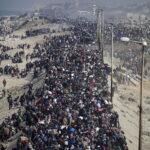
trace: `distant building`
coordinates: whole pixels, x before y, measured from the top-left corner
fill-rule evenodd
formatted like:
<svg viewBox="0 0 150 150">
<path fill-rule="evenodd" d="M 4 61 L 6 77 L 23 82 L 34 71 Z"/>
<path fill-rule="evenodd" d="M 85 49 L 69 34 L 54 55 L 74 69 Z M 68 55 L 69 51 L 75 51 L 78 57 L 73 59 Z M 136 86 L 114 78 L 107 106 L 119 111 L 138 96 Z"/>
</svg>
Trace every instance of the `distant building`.
<svg viewBox="0 0 150 150">
<path fill-rule="evenodd" d="M 33 20 L 38 20 L 40 15 L 39 11 L 35 11 L 35 13 L 33 15 Z"/>
</svg>

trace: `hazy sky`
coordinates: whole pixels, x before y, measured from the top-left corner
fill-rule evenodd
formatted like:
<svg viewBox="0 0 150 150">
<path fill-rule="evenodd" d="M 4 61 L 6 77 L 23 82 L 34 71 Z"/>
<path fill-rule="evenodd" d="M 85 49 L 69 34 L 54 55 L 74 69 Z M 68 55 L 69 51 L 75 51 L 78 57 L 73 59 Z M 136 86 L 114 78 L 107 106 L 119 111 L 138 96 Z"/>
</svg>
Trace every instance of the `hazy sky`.
<svg viewBox="0 0 150 150">
<path fill-rule="evenodd" d="M 58 2 L 63 2 L 61 3 L 68 1 L 66 2 L 70 2 L 77 1 L 82 2 L 84 1 L 85 3 L 87 2 L 91 2 L 95 1 L 99 4 L 106 5 L 110 4 L 111 6 L 113 5 L 120 4 L 124 5 L 126 3 L 130 2 L 141 1 L 141 3 L 144 1 L 149 1 L 149 0 L 0 0 L 0 10 L 17 10 L 21 11 L 21 10 L 23 11 L 37 9 L 41 7 L 45 6 L 51 3 Z"/>
<path fill-rule="evenodd" d="M 58 0 L 56 0 L 0 0 L 0 10 L 17 10 L 21 11 L 20 10 L 24 11 L 25 10 L 29 10 L 38 9 L 40 7 L 45 6 L 50 3 L 56 1 Z M 60 1 L 65 1 L 63 0 L 59 0 Z"/>
<path fill-rule="evenodd" d="M 111 2 L 113 1 L 117 1 L 115 0 L 0 0 L 0 10 L 20 10 L 18 11 L 22 10 L 22 11 L 26 10 L 30 10 L 37 9 L 41 7 L 45 6 L 51 3 L 57 2 L 61 3 L 60 2 L 62 3 L 68 1 L 66 2 L 71 2 L 75 1 L 73 2 L 77 1 L 82 2 L 84 1 L 85 3 L 87 2 L 91 2 L 96 1 L 100 3 L 102 2 L 103 3 Z M 128 0 L 118 0 L 121 1 L 130 1 Z"/>
</svg>

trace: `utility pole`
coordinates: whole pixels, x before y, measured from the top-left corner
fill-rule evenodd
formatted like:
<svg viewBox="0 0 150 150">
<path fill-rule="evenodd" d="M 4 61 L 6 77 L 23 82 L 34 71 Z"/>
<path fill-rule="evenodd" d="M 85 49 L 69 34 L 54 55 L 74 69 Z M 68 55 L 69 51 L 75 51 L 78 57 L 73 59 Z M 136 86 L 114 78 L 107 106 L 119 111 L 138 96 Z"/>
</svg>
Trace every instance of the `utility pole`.
<svg viewBox="0 0 150 150">
<path fill-rule="evenodd" d="M 103 10 L 99 8 L 98 11 L 98 18 L 97 27 L 97 31 L 98 45 L 99 51 L 101 55 L 101 60 L 103 64 L 104 60 L 103 62 L 103 57 L 104 43 L 104 16 L 103 18 L 104 15 Z"/>
<path fill-rule="evenodd" d="M 140 94 L 140 98 L 139 113 L 139 141 L 138 150 L 142 150 L 142 134 L 143 129 L 142 126 L 143 128 L 142 124 L 143 120 L 142 112 L 143 114 L 143 109 L 141 108 L 143 108 L 142 104 L 143 98 L 143 82 L 144 68 L 144 55 L 145 47 L 143 44 L 142 49 L 142 57 L 141 72 L 141 79 Z"/>
<path fill-rule="evenodd" d="M 141 41 L 133 41 L 126 37 L 122 37 L 121 40 L 124 42 L 129 42 L 136 43 L 142 45 L 142 51 L 141 66 L 141 76 L 140 91 L 140 97 L 139 112 L 139 133 L 138 146 L 138 150 L 143 150 L 142 136 L 143 134 L 142 135 L 143 129 L 143 85 L 144 69 L 144 55 L 145 47 L 150 43 L 147 43 L 143 38 L 141 43 Z"/>
<path fill-rule="evenodd" d="M 111 25 L 111 101 L 113 105 L 113 58 L 114 44 L 114 27 L 112 22 Z"/>
<path fill-rule="evenodd" d="M 101 28 L 100 15 L 100 9 L 98 9 L 97 12 L 97 33 L 98 45 L 99 51 L 101 48 L 101 38 L 100 40 L 101 36 Z"/>
<path fill-rule="evenodd" d="M 104 11 L 105 10 L 101 9 L 101 41 L 102 55 L 102 62 L 104 62 Z"/>
<path fill-rule="evenodd" d="M 92 9 L 92 15 L 93 19 L 92 17 L 93 20 L 92 20 L 94 24 L 96 13 L 97 7 L 94 0 L 93 0 Z"/>
<path fill-rule="evenodd" d="M 96 6 L 94 2 L 93 2 L 92 15 L 93 28 L 94 30 L 95 26 L 95 22 L 96 10 Z"/>
</svg>

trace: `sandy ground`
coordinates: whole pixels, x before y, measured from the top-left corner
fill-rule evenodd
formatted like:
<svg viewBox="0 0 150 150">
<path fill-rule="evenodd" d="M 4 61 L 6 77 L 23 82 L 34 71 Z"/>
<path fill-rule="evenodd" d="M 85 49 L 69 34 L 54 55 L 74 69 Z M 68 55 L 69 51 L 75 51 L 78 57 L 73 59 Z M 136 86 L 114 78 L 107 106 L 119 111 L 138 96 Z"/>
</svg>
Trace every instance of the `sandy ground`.
<svg viewBox="0 0 150 150">
<path fill-rule="evenodd" d="M 113 100 L 114 105 L 114 109 L 118 112 L 119 116 L 119 119 L 122 130 L 124 131 L 127 139 L 128 147 L 129 145 L 129 150 L 136 150 L 138 149 L 138 145 L 139 119 L 139 107 L 138 109 L 140 98 L 140 82 L 138 82 L 138 83 L 136 86 L 130 83 L 129 85 L 118 84 L 118 90 L 115 94 Z M 144 79 L 143 90 L 143 150 L 150 150 L 150 105 L 150 80 L 146 79 Z M 110 57 L 106 57 L 104 61 L 110 64 Z M 114 62 L 114 67 L 118 65 L 119 65 L 119 61 L 115 59 Z M 130 98 L 134 100 L 130 102 Z"/>
<path fill-rule="evenodd" d="M 5 78 L 7 82 L 5 89 L 7 91 L 10 91 L 6 93 L 12 93 L 13 97 L 16 98 L 16 97 L 21 95 L 24 91 L 22 88 L 24 86 L 28 84 L 32 78 L 33 72 L 31 71 L 26 78 L 22 78 L 12 77 L 9 75 L 5 76 L 3 75 L 0 76 L 0 90 L 4 89 L 2 82 Z M 6 53 L 12 56 L 17 52 L 22 51 L 21 49 L 17 49 L 17 45 L 20 44 L 29 44 L 31 45 L 30 49 L 24 49 L 25 55 L 33 52 L 33 47 L 34 47 L 36 43 L 43 43 L 44 39 L 44 37 L 45 35 L 50 36 L 48 35 L 50 34 L 46 34 L 44 35 L 41 35 L 24 39 L 15 39 L 9 38 L 9 35 L 7 36 L 5 41 L 0 41 L 0 44 L 6 45 L 14 48 L 14 49 L 7 52 Z M 26 30 L 33 29 L 37 29 L 42 27 L 49 28 L 52 30 L 54 29 L 58 30 L 59 29 L 59 25 L 57 24 L 50 24 L 44 25 L 42 26 L 38 21 L 38 25 L 30 24 L 23 28 L 13 32 L 11 35 L 17 35 L 19 36 L 24 35 Z M 0 114 L 1 112 L 0 119 L 0 123 L 7 117 L 14 113 L 18 111 L 18 108 L 14 108 L 10 110 L 8 109 L 8 105 L 6 97 L 2 99 L 0 99 Z M 20 70 L 24 69 L 27 62 L 25 58 L 25 57 L 21 60 L 23 60 L 23 63 L 12 64 L 11 60 L 3 61 L 2 62 L 0 65 L 2 67 L 8 64 L 15 66 L 17 65 Z M 52 34 L 51 36 L 57 36 L 58 33 L 54 33 L 56 34 Z M 31 61 L 35 61 L 35 59 L 34 59 Z M 29 63 L 31 60 L 28 60 Z M 60 33 L 63 34 L 65 33 Z M 1 53 L 1 49 L 0 51 Z"/>
</svg>

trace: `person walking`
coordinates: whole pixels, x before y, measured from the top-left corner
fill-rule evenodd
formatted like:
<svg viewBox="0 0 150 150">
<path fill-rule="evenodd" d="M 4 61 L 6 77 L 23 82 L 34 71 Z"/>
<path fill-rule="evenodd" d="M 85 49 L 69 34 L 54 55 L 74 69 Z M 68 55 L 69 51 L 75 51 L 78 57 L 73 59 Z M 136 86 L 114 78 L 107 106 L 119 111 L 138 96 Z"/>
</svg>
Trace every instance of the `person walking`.
<svg viewBox="0 0 150 150">
<path fill-rule="evenodd" d="M 13 104 L 14 102 L 11 95 L 9 95 L 7 99 L 7 100 L 9 104 L 9 111 L 13 106 Z"/>
<path fill-rule="evenodd" d="M 5 78 L 3 81 L 3 83 L 4 89 L 7 83 Z"/>
</svg>

